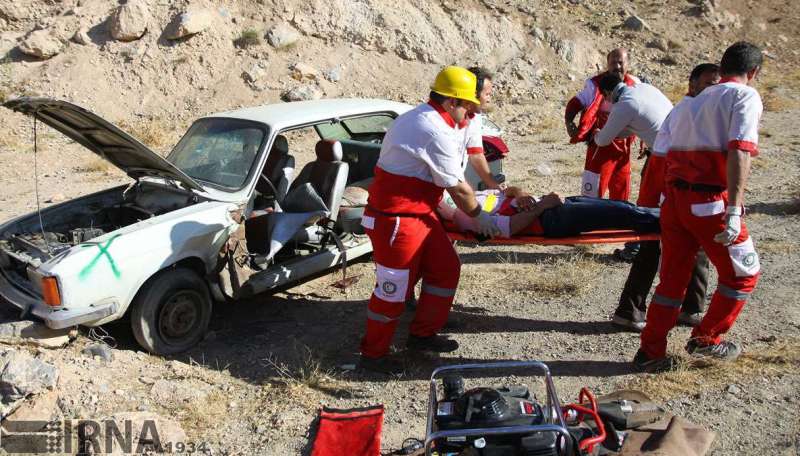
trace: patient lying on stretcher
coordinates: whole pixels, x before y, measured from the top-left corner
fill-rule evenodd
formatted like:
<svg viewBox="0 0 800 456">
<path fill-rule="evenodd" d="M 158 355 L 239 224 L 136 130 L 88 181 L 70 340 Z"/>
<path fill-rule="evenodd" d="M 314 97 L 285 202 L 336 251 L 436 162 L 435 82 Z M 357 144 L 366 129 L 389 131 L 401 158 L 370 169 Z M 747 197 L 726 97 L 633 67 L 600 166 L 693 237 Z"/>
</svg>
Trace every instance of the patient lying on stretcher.
<svg viewBox="0 0 800 456">
<path fill-rule="evenodd" d="M 574 196 L 563 198 L 554 192 L 537 199 L 516 187 L 510 187 L 504 191 L 494 190 L 476 191 L 476 197 L 483 209 L 491 214 L 501 232 L 501 237 L 509 238 L 516 235 L 531 235 L 555 238 L 576 236 L 581 233 L 600 230 L 630 230 L 640 233 L 651 233 L 659 231 L 659 209 L 639 207 L 628 202 L 579 196 Z M 437 210 L 444 220 L 451 221 L 461 231 L 476 231 L 475 220 L 457 208 L 446 192 Z"/>
</svg>

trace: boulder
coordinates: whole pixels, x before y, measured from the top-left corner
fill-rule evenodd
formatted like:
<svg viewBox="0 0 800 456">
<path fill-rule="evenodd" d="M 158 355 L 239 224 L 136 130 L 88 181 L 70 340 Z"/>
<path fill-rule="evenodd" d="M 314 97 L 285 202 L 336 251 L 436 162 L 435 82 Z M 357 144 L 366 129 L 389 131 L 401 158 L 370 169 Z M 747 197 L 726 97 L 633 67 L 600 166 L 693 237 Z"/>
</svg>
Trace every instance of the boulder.
<svg viewBox="0 0 800 456">
<path fill-rule="evenodd" d="M 341 80 L 341 71 L 339 67 L 334 67 L 323 72 L 323 77 L 327 80 L 335 83 Z"/>
<path fill-rule="evenodd" d="M 314 100 L 322 98 L 323 94 L 316 86 L 310 85 L 303 85 L 295 87 L 284 92 L 281 97 L 285 101 L 290 102 L 299 101 Z"/>
<path fill-rule="evenodd" d="M 71 40 L 74 42 L 81 45 L 88 45 L 92 43 L 91 39 L 88 34 L 88 29 L 84 27 L 79 28 L 71 38 Z"/>
<path fill-rule="evenodd" d="M 316 79 L 319 75 L 318 70 L 308 64 L 302 63 L 297 63 L 292 66 L 292 77 L 297 80 L 308 79 Z"/>
<path fill-rule="evenodd" d="M 55 37 L 47 30 L 35 30 L 27 35 L 19 45 L 19 50 L 24 54 L 42 59 L 48 59 L 60 53 L 63 48 L 63 43 Z"/>
<path fill-rule="evenodd" d="M 647 47 L 652 48 L 658 49 L 665 52 L 669 51 L 669 41 L 664 38 L 657 37 L 647 43 Z"/>
<path fill-rule="evenodd" d="M 143 0 L 129 0 L 124 4 L 120 5 L 114 12 L 109 20 L 109 27 L 111 35 L 114 39 L 122 41 L 131 41 L 139 39 L 146 33 L 150 19 L 151 19 L 148 4 Z"/>
<path fill-rule="evenodd" d="M 201 32 L 207 29 L 212 25 L 216 12 L 206 9 L 197 9 L 184 12 L 176 16 L 168 26 L 165 32 L 165 37 L 170 40 L 182 39 Z"/>
<path fill-rule="evenodd" d="M 266 70 L 261 64 L 257 63 L 251 66 L 247 69 L 243 70 L 242 77 L 244 81 L 252 85 L 258 82 L 266 74 Z"/>
<path fill-rule="evenodd" d="M 289 23 L 280 23 L 269 29 L 266 35 L 266 38 L 269 44 L 275 48 L 283 48 L 294 44 L 299 41 L 300 35 Z"/>
<path fill-rule="evenodd" d="M 86 346 L 81 352 L 83 354 L 93 358 L 96 356 L 107 362 L 113 361 L 113 352 L 112 348 L 107 345 L 103 343 L 96 343 Z"/>
<path fill-rule="evenodd" d="M 0 322 L 0 341 L 9 344 L 30 344 L 48 348 L 59 348 L 67 345 L 70 341 L 70 329 L 55 330 L 49 328 L 42 323 L 29 320 L 10 321 Z"/>
<path fill-rule="evenodd" d="M 35 430 L 31 429 L 32 432 L 41 430 L 47 423 L 60 414 L 60 409 L 58 403 L 58 394 L 54 391 L 48 391 L 48 392 L 34 396 L 29 400 L 24 402 L 15 410 L 4 419 L 14 422 L 18 421 L 31 422 L 42 422 L 42 428 Z"/>
<path fill-rule="evenodd" d="M 0 354 L 0 397 L 0 401 L 7 404 L 24 398 L 29 395 L 37 393 L 47 388 L 53 388 L 56 384 L 59 372 L 56 367 L 33 357 L 26 352 L 14 350 L 6 350 Z"/>
<path fill-rule="evenodd" d="M 631 15 L 623 22 L 623 27 L 626 29 L 635 31 L 650 30 L 650 27 L 643 19 L 636 15 Z"/>
</svg>

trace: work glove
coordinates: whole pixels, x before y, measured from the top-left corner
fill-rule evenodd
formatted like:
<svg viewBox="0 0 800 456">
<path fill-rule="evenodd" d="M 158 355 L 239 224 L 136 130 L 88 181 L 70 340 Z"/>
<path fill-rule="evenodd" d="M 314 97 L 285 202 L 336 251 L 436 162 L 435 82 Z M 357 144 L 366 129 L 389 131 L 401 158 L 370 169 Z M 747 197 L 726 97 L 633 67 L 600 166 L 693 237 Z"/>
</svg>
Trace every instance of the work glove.
<svg viewBox="0 0 800 456">
<path fill-rule="evenodd" d="M 479 214 L 474 218 L 477 223 L 477 229 L 478 233 L 484 236 L 491 237 L 497 236 L 501 234 L 500 229 L 496 225 L 492 217 L 488 212 L 481 210 Z"/>
<path fill-rule="evenodd" d="M 742 208 L 739 206 L 728 206 L 725 214 L 725 230 L 714 236 L 714 241 L 727 246 L 733 243 L 738 237 L 741 232 L 741 224 Z"/>
</svg>

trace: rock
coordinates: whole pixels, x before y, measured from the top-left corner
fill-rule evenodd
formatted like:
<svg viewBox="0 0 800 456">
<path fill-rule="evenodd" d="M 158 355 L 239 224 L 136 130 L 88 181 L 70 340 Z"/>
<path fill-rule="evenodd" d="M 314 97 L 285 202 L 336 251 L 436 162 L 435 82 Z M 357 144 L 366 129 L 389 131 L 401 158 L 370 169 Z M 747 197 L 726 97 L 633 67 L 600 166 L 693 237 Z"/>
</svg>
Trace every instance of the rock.
<svg viewBox="0 0 800 456">
<path fill-rule="evenodd" d="M 737 395 L 741 393 L 741 388 L 734 384 L 731 384 L 727 386 L 726 391 L 727 392 L 733 395 Z"/>
<path fill-rule="evenodd" d="M 86 346 L 81 353 L 90 357 L 98 356 L 104 361 L 109 362 L 113 360 L 113 349 L 107 345 L 103 343 L 97 343 Z"/>
<path fill-rule="evenodd" d="M 623 26 L 626 29 L 635 31 L 650 30 L 650 27 L 643 19 L 636 15 L 631 15 L 624 21 Z"/>
<path fill-rule="evenodd" d="M 205 9 L 197 9 L 184 12 L 176 16 L 168 26 L 165 31 L 165 37 L 170 40 L 182 39 L 201 32 L 209 28 L 213 23 L 216 13 L 213 11 Z"/>
<path fill-rule="evenodd" d="M 148 4 L 143 0 L 128 0 L 127 3 L 120 5 L 114 12 L 109 20 L 109 26 L 111 35 L 114 39 L 122 41 L 132 41 L 141 38 L 146 32 L 148 28 L 148 24 L 151 19 Z"/>
<path fill-rule="evenodd" d="M 285 101 L 290 102 L 299 101 L 314 100 L 322 98 L 322 93 L 317 87 L 310 85 L 303 85 L 295 87 L 284 92 L 281 97 Z"/>
<path fill-rule="evenodd" d="M 0 400 L 5 404 L 18 400 L 47 388 L 53 388 L 56 384 L 59 372 L 56 367 L 33 357 L 25 352 L 13 350 L 6 350 L 0 354 Z"/>
<path fill-rule="evenodd" d="M 341 70 L 337 67 L 326 70 L 326 71 L 323 72 L 323 77 L 327 80 L 331 82 L 337 82 L 341 80 Z"/>
<path fill-rule="evenodd" d="M 146 385 L 153 385 L 155 382 L 155 380 L 149 377 L 145 376 L 140 376 L 138 380 L 142 383 Z"/>
<path fill-rule="evenodd" d="M 254 84 L 266 74 L 265 68 L 261 66 L 262 65 L 257 63 L 252 65 L 249 69 L 244 70 L 242 73 L 242 77 L 246 83 Z"/>
<path fill-rule="evenodd" d="M 319 74 L 315 68 L 310 65 L 303 63 L 297 63 L 292 66 L 292 77 L 297 80 L 301 80 L 304 78 L 315 80 Z"/>
<path fill-rule="evenodd" d="M 657 37 L 647 43 L 647 47 L 652 48 L 658 49 L 665 52 L 669 51 L 669 41 L 664 38 Z"/>
<path fill-rule="evenodd" d="M 49 328 L 42 323 L 29 320 L 19 320 L 0 323 L 0 341 L 6 343 L 12 344 L 17 343 L 26 344 L 30 344 L 46 348 L 59 348 L 68 344 L 71 340 L 70 329 L 54 330 Z"/>
<path fill-rule="evenodd" d="M 532 31 L 533 36 L 537 39 L 539 40 L 543 40 L 545 39 L 545 35 L 542 29 L 538 27 L 534 27 Z"/>
<path fill-rule="evenodd" d="M 60 409 L 58 402 L 59 401 L 58 394 L 54 391 L 50 391 L 35 396 L 31 399 L 23 403 L 13 412 L 4 418 L 13 422 L 20 421 L 33 422 L 42 421 L 42 428 L 38 429 L 31 429 L 30 432 L 35 432 L 43 429 L 47 422 L 59 415 Z"/>
<path fill-rule="evenodd" d="M 288 23 L 280 23 L 269 29 L 266 35 L 266 38 L 269 44 L 275 48 L 284 48 L 292 45 L 298 42 L 300 38 L 300 34 Z"/>
<path fill-rule="evenodd" d="M 544 163 L 540 163 L 534 167 L 534 171 L 537 175 L 544 176 L 549 176 L 553 175 L 553 171 L 552 169 L 548 164 Z"/>
<path fill-rule="evenodd" d="M 28 34 L 19 45 L 19 50 L 24 54 L 42 59 L 48 59 L 60 53 L 63 48 L 62 42 L 55 37 L 47 30 L 35 30 Z"/>
<path fill-rule="evenodd" d="M 88 45 L 92 43 L 91 39 L 88 34 L 88 30 L 84 27 L 77 30 L 71 39 L 74 42 L 81 45 Z"/>
<path fill-rule="evenodd" d="M 99 453 L 93 445 L 87 445 L 87 448 L 94 448 L 94 454 L 115 455 L 124 455 L 123 450 L 112 434 L 106 437 L 105 432 L 111 427 L 104 423 L 113 421 L 118 429 L 124 434 L 128 425 L 131 430 L 132 449 L 156 448 L 162 446 L 166 449 L 171 445 L 175 452 L 175 443 L 188 441 L 186 434 L 178 422 L 151 412 L 138 411 L 136 412 L 121 412 L 104 418 L 99 422 L 104 424 L 98 430 L 97 442 L 104 442 L 108 441 L 116 443 L 109 453 Z M 146 454 L 153 454 L 147 450 Z M 91 434 L 88 438 L 94 438 Z"/>
</svg>

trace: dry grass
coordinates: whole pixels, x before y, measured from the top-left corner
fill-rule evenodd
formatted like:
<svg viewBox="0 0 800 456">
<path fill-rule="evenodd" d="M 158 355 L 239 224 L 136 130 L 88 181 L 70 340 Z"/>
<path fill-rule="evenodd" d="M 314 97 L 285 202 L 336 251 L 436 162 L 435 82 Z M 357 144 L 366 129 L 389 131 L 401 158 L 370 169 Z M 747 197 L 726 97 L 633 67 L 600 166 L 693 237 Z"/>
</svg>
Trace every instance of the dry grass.
<svg viewBox="0 0 800 456">
<path fill-rule="evenodd" d="M 797 97 L 800 95 L 800 70 L 795 70 L 788 72 L 777 71 L 777 69 L 767 68 L 760 77 L 761 81 L 757 86 L 762 96 L 763 105 L 765 110 L 773 112 L 782 112 L 800 107 L 800 102 Z"/>
<path fill-rule="evenodd" d="M 682 82 L 677 84 L 671 85 L 664 93 L 673 103 L 677 103 L 686 95 L 688 88 L 686 82 Z"/>
<path fill-rule="evenodd" d="M 315 356 L 309 347 L 303 346 L 295 347 L 296 355 L 296 361 L 293 366 L 278 360 L 272 355 L 264 359 L 264 365 L 274 370 L 277 375 L 275 379 L 278 382 L 290 388 L 299 387 L 303 388 L 320 389 L 333 381 L 331 370 L 324 367 L 320 359 Z"/>
<path fill-rule="evenodd" d="M 794 254 L 800 252 L 800 245 L 798 242 L 778 239 L 766 239 L 758 242 L 757 247 L 757 252 L 780 254 Z"/>
<path fill-rule="evenodd" d="M 663 401 L 678 397 L 696 394 L 706 391 L 718 390 L 728 384 L 749 381 L 757 378 L 777 376 L 787 374 L 796 374 L 800 368 L 800 339 L 789 339 L 746 352 L 735 363 L 701 362 L 684 359 L 680 367 L 674 372 L 637 377 L 623 386 L 623 388 L 640 390 L 656 401 Z"/>
<path fill-rule="evenodd" d="M 116 168 L 108 161 L 98 157 L 91 159 L 84 165 L 74 167 L 73 170 L 80 173 L 103 173 L 107 174 L 112 172 Z"/>
<path fill-rule="evenodd" d="M 122 121 L 117 124 L 119 128 L 126 132 L 147 146 L 157 151 L 161 151 L 166 147 L 171 145 L 172 141 L 172 132 L 165 127 L 166 120 L 161 119 L 152 119 L 154 120 L 134 123 Z"/>
<path fill-rule="evenodd" d="M 477 270 L 466 271 L 466 280 L 474 281 L 489 286 L 500 284 L 509 291 L 525 291 L 534 292 L 541 296 L 553 297 L 567 295 L 581 295 L 591 290 L 602 269 L 602 265 L 591 257 L 578 253 L 563 257 L 550 258 L 538 263 L 519 263 L 516 252 L 508 252 L 504 254 L 499 254 L 497 263 L 488 265 Z"/>
<path fill-rule="evenodd" d="M 563 124 L 558 116 L 541 116 L 537 123 L 534 125 L 531 133 L 536 134 L 541 142 L 546 143 L 550 143 L 561 142 L 565 140 L 566 134 Z"/>
<path fill-rule="evenodd" d="M 191 402 L 184 407 L 172 410 L 172 415 L 178 419 L 189 437 L 202 437 L 212 426 L 217 426 L 228 418 L 229 413 L 228 408 L 228 400 L 220 391 L 211 391 L 204 399 Z"/>
</svg>

